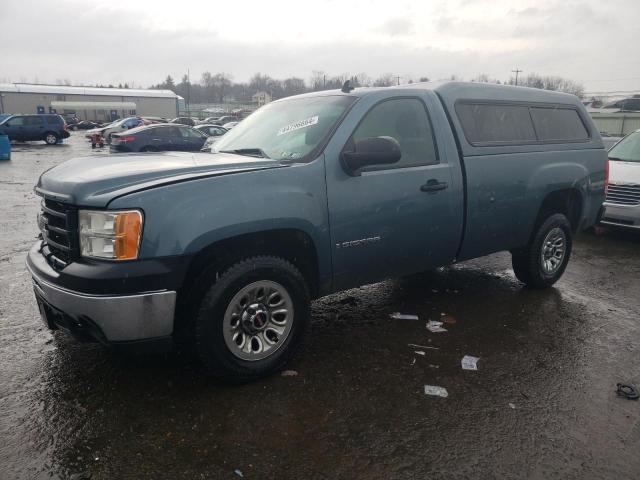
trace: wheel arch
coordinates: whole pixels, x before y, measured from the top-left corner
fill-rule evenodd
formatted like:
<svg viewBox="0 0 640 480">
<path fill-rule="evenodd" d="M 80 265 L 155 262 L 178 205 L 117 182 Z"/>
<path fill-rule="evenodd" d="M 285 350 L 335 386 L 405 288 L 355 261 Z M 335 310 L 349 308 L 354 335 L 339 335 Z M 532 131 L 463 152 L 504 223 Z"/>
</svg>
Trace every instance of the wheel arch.
<svg viewBox="0 0 640 480">
<path fill-rule="evenodd" d="M 319 294 L 320 288 L 318 253 L 316 246 L 311 236 L 303 230 L 292 228 L 281 228 L 236 235 L 212 243 L 202 248 L 192 257 L 186 272 L 184 282 L 178 296 L 178 310 L 182 312 L 188 310 L 188 306 L 201 292 L 196 282 L 205 273 L 216 276 L 241 259 L 258 255 L 270 255 L 284 258 L 298 268 L 306 280 L 312 299 Z"/>
<path fill-rule="evenodd" d="M 579 231 L 584 209 L 584 201 L 582 193 L 578 188 L 570 187 L 549 192 L 543 199 L 538 210 L 536 222 L 533 229 L 535 234 L 535 228 L 549 215 L 555 213 L 560 213 L 565 215 L 568 219 L 571 225 L 572 231 L 575 233 Z"/>
</svg>

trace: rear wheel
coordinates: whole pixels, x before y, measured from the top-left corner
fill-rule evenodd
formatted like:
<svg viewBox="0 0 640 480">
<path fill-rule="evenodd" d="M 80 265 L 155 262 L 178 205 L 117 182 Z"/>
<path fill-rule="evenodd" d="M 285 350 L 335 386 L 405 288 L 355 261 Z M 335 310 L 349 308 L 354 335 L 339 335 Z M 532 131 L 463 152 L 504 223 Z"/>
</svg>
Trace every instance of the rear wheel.
<svg viewBox="0 0 640 480">
<path fill-rule="evenodd" d="M 237 262 L 211 282 L 201 300 L 196 318 L 195 338 L 198 355 L 211 374 L 223 380 L 234 383 L 244 383 L 270 374 L 281 368 L 295 353 L 308 323 L 310 298 L 304 277 L 296 267 L 282 258 L 269 256 L 257 256 Z"/>
<path fill-rule="evenodd" d="M 57 143 L 58 141 L 58 135 L 53 132 L 47 132 L 45 135 L 44 139 L 45 143 L 49 145 L 53 145 Z"/>
<path fill-rule="evenodd" d="M 549 216 L 539 223 L 533 238 L 525 248 L 512 252 L 512 264 L 516 277 L 528 286 L 534 288 L 546 288 L 558 281 L 563 274 L 570 258 L 572 247 L 572 235 L 571 226 L 566 216 L 562 214 L 556 213 Z"/>
</svg>

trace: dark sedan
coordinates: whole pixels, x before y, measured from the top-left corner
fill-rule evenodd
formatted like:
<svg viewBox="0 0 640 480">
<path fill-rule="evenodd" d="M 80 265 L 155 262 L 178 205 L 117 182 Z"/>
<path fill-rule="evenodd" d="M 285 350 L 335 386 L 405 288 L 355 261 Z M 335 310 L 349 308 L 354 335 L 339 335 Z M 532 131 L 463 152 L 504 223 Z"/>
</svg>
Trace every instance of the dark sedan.
<svg viewBox="0 0 640 480">
<path fill-rule="evenodd" d="M 199 151 L 208 137 L 205 134 L 187 126 L 172 124 L 153 124 L 111 134 L 111 141 L 110 150 L 114 152 L 148 152 L 171 151 Z"/>
</svg>

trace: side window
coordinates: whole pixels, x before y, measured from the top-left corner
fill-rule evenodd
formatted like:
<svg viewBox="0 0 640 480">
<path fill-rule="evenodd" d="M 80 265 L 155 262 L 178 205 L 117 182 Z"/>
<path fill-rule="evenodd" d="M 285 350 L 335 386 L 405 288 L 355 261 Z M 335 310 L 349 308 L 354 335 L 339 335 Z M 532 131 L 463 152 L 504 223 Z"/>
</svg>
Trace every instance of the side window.
<svg viewBox="0 0 640 480">
<path fill-rule="evenodd" d="M 161 131 L 162 131 L 162 136 L 165 137 L 181 137 L 181 133 L 177 127 L 165 127 L 167 128 L 157 129 Z"/>
<path fill-rule="evenodd" d="M 32 116 L 30 117 L 26 117 L 24 118 L 25 122 L 25 125 L 34 126 L 43 126 L 44 124 L 44 120 L 42 117 L 38 116 Z"/>
<path fill-rule="evenodd" d="M 417 99 L 409 98 L 383 101 L 372 108 L 366 115 L 353 134 L 349 143 L 355 142 L 370 137 L 389 136 L 395 138 L 400 144 L 402 157 L 398 163 L 386 166 L 367 167 L 364 171 L 401 168 L 435 164 L 439 162 L 433 134 L 432 126 L 423 103 Z"/>
<path fill-rule="evenodd" d="M 60 116 L 56 115 L 54 116 L 47 116 L 46 119 L 48 124 L 53 125 L 58 125 L 62 124 L 63 120 Z"/>
<path fill-rule="evenodd" d="M 589 135 L 585 127 L 576 110 L 565 108 L 540 108 L 532 107 L 531 114 L 538 138 L 542 141 L 579 141 L 588 139 Z"/>
<path fill-rule="evenodd" d="M 11 117 L 9 121 L 5 123 L 5 125 L 10 126 L 21 126 L 25 125 L 25 117 L 16 116 L 12 117 Z"/>
<path fill-rule="evenodd" d="M 471 144 L 494 143 L 512 144 L 533 142 L 537 141 L 528 106 L 512 105 L 501 105 L 458 103 L 455 108 L 466 137 Z"/>
<path fill-rule="evenodd" d="M 181 135 L 186 138 L 201 138 L 206 135 L 204 135 L 204 134 L 192 129 L 186 128 L 179 128 Z"/>
</svg>

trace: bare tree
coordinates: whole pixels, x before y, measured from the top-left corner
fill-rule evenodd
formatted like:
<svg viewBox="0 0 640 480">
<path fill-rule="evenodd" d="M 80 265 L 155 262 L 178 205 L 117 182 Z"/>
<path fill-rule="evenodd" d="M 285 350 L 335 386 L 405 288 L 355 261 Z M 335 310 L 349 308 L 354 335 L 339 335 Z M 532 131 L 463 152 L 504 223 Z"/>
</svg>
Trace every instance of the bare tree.
<svg viewBox="0 0 640 480">
<path fill-rule="evenodd" d="M 373 86 L 378 87 L 386 87 L 391 86 L 395 84 L 395 76 L 391 73 L 385 73 L 379 77 L 374 81 Z"/>
</svg>

